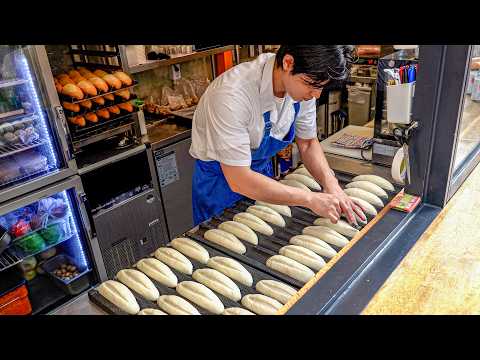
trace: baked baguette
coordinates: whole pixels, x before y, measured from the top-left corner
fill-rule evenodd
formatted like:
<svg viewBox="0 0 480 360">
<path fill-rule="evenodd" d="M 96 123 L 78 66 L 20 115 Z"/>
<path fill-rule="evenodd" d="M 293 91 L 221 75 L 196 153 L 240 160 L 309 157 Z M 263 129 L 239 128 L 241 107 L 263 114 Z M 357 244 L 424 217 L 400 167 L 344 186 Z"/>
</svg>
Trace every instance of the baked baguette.
<svg viewBox="0 0 480 360">
<path fill-rule="evenodd" d="M 157 305 L 165 312 L 170 315 L 200 315 L 197 309 L 186 300 L 176 295 L 161 295 L 157 301 Z"/>
<path fill-rule="evenodd" d="M 158 260 L 154 258 L 144 258 L 137 262 L 136 265 L 137 268 L 151 278 L 160 283 L 168 287 L 173 288 L 177 286 L 178 280 L 176 276 L 167 265 Z"/>
<path fill-rule="evenodd" d="M 347 238 L 331 228 L 323 226 L 307 226 L 302 230 L 302 234 L 312 236 L 322 240 L 332 245 L 339 247 L 343 247 L 349 243 L 349 241 Z"/>
<path fill-rule="evenodd" d="M 232 279 L 237 281 L 242 284 L 250 287 L 253 283 L 253 279 L 252 276 L 244 266 L 234 259 L 220 256 L 214 256 L 207 261 L 207 266 L 220 272 Z"/>
<path fill-rule="evenodd" d="M 92 106 L 92 104 L 91 100 L 85 100 L 79 103 L 80 105 L 81 106 L 85 108 L 90 110 Z"/>
<path fill-rule="evenodd" d="M 86 121 L 84 117 L 79 115 L 72 118 L 69 118 L 69 121 L 74 124 L 79 125 L 77 126 L 84 127 L 86 125 Z"/>
<path fill-rule="evenodd" d="M 96 111 L 97 116 L 98 116 L 104 119 L 108 119 L 110 118 L 110 114 L 108 110 L 104 109 L 100 109 Z"/>
<path fill-rule="evenodd" d="M 121 88 L 122 86 L 122 82 L 114 76 L 110 74 L 109 74 L 102 76 L 102 79 L 107 82 L 108 85 L 112 88 L 117 90 Z"/>
<path fill-rule="evenodd" d="M 395 191 L 393 184 L 392 184 L 387 180 L 382 177 L 375 175 L 358 175 L 351 180 L 354 181 L 368 181 L 373 183 L 385 190 L 391 191 Z"/>
<path fill-rule="evenodd" d="M 266 263 L 267 267 L 286 275 L 303 283 L 305 283 L 315 276 L 315 273 L 311 269 L 304 265 L 292 259 L 282 255 L 275 255 L 267 259 Z"/>
<path fill-rule="evenodd" d="M 105 100 L 102 96 L 94 98 L 91 100 L 99 105 L 103 106 L 105 104 Z"/>
<path fill-rule="evenodd" d="M 276 300 L 264 295 L 260 294 L 248 294 L 243 297 L 241 301 L 242 305 L 251 311 L 259 315 L 275 315 L 282 306 L 282 304 Z"/>
<path fill-rule="evenodd" d="M 121 81 L 124 86 L 128 86 L 132 85 L 133 82 L 131 78 L 125 73 L 121 71 L 118 71 L 113 73 L 113 75 Z"/>
<path fill-rule="evenodd" d="M 68 83 L 63 86 L 62 90 L 62 94 L 73 98 L 77 100 L 81 100 L 85 97 L 82 91 L 78 86 L 73 83 Z"/>
<path fill-rule="evenodd" d="M 255 314 L 245 309 L 238 307 L 233 307 L 225 309 L 222 315 L 255 315 Z"/>
<path fill-rule="evenodd" d="M 80 106 L 79 104 L 75 104 L 64 101 L 63 100 L 62 105 L 64 108 L 65 109 L 74 112 L 79 112 L 80 110 Z"/>
<path fill-rule="evenodd" d="M 246 253 L 246 248 L 244 244 L 234 235 L 228 232 L 218 229 L 210 229 L 205 232 L 203 236 L 206 240 L 219 245 L 236 253 L 241 254 Z"/>
<path fill-rule="evenodd" d="M 106 75 L 108 75 L 108 73 L 100 69 L 98 69 L 94 71 L 93 74 L 95 74 L 97 76 L 102 77 Z"/>
<path fill-rule="evenodd" d="M 95 76 L 91 76 L 90 78 L 87 78 L 95 87 L 98 90 L 105 93 L 106 92 L 110 91 L 109 90 L 108 84 L 104 80 L 99 77 Z"/>
<path fill-rule="evenodd" d="M 120 113 L 120 110 L 118 106 L 114 105 L 111 106 L 106 109 L 111 113 L 117 115 L 121 114 Z"/>
<path fill-rule="evenodd" d="M 245 212 L 241 212 L 234 215 L 233 220 L 236 222 L 242 223 L 246 225 L 252 229 L 252 230 L 257 231 L 262 234 L 269 236 L 273 235 L 273 230 L 271 226 L 257 216 L 250 213 Z"/>
<path fill-rule="evenodd" d="M 291 297 L 298 292 L 292 287 L 281 282 L 274 280 L 262 280 L 257 283 L 255 287 L 258 292 L 262 294 L 272 298 L 278 301 L 284 305 Z"/>
<path fill-rule="evenodd" d="M 131 291 L 123 284 L 117 281 L 113 280 L 107 280 L 98 286 L 97 290 L 103 297 L 126 313 L 133 315 L 139 312 L 140 308 L 137 301 Z"/>
<path fill-rule="evenodd" d="M 160 295 L 158 290 L 148 277 L 140 271 L 133 269 L 123 269 L 116 274 L 116 278 L 125 285 L 136 292 L 143 297 L 148 300 L 152 301 L 156 301 Z"/>
<path fill-rule="evenodd" d="M 241 299 L 241 295 L 240 290 L 236 284 L 232 280 L 222 273 L 214 269 L 206 268 L 202 268 L 194 271 L 192 276 L 194 280 L 206 286 L 216 292 L 234 301 L 238 301 Z"/>
<path fill-rule="evenodd" d="M 121 103 L 117 105 L 119 109 L 129 112 L 133 112 L 134 109 L 132 104 L 128 102 L 124 102 L 126 103 Z"/>
<path fill-rule="evenodd" d="M 386 200 L 388 199 L 388 195 L 384 189 L 374 183 L 367 181 L 354 181 L 349 183 L 344 187 L 349 188 L 359 188 L 374 194 L 377 196 Z"/>
<path fill-rule="evenodd" d="M 193 266 L 191 262 L 182 254 L 178 251 L 172 248 L 161 247 L 155 251 L 154 255 L 157 259 L 161 261 L 167 265 L 180 272 L 186 274 L 191 275 L 193 271 Z"/>
<path fill-rule="evenodd" d="M 177 284 L 176 290 L 179 294 L 206 310 L 214 314 L 221 314 L 224 310 L 224 305 L 216 295 L 208 288 L 204 285 L 194 281 L 184 281 Z"/>
<path fill-rule="evenodd" d="M 90 112 L 85 115 L 85 119 L 88 121 L 95 123 L 99 122 L 98 121 L 98 118 L 96 114 L 94 112 Z"/>
<path fill-rule="evenodd" d="M 299 188 L 306 191 L 311 192 L 311 190 L 305 185 L 296 180 L 286 179 L 282 179 L 284 180 L 279 180 L 279 182 L 285 185 L 294 187 Z"/>
<path fill-rule="evenodd" d="M 82 80 L 78 82 L 77 85 L 85 94 L 92 96 L 96 96 L 97 94 L 97 90 L 96 88 L 90 81 L 86 80 Z"/>
<path fill-rule="evenodd" d="M 115 99 L 114 95 L 111 93 L 109 93 L 104 95 L 103 94 L 103 98 L 106 100 L 110 101 L 114 101 Z"/>
<path fill-rule="evenodd" d="M 82 76 L 80 72 L 74 69 L 73 69 L 69 71 L 68 72 L 68 76 L 71 78 L 77 77 L 81 77 Z"/>
<path fill-rule="evenodd" d="M 253 205 L 246 208 L 246 212 L 254 215 L 265 221 L 273 224 L 280 227 L 285 227 L 286 225 L 285 221 L 281 215 L 277 212 L 269 207 L 258 205 Z"/>
<path fill-rule="evenodd" d="M 295 245 L 301 246 L 311 250 L 319 255 L 324 256 L 328 258 L 334 257 L 337 253 L 335 250 L 324 241 L 318 238 L 308 235 L 296 235 L 291 237 L 289 241 L 290 244 Z"/>
<path fill-rule="evenodd" d="M 297 181 L 303 184 L 309 188 L 311 189 L 320 191 L 321 190 L 321 186 L 313 179 L 312 178 L 302 174 L 296 173 L 290 173 L 292 174 L 287 174 L 284 178 L 284 179 Z"/>
<path fill-rule="evenodd" d="M 320 218 L 322 217 L 315 219 L 314 224 L 315 225 L 328 227 L 334 230 L 343 235 L 351 238 L 355 236 L 359 231 L 351 226 L 347 222 L 343 220 L 339 220 L 336 224 L 332 223 L 330 219 L 326 218 Z"/>
<path fill-rule="evenodd" d="M 170 246 L 185 255 L 203 264 L 207 263 L 210 257 L 208 251 L 202 246 L 196 242 L 188 238 L 181 237 L 173 239 L 170 243 Z"/>
<path fill-rule="evenodd" d="M 362 199 L 366 201 L 372 205 L 379 208 L 383 208 L 384 204 L 382 200 L 377 196 L 373 194 L 362 189 L 356 188 L 348 188 L 343 191 L 349 196 L 353 196 Z"/>
<path fill-rule="evenodd" d="M 354 202 L 362 208 L 363 208 L 365 214 L 367 214 L 371 216 L 376 216 L 378 213 L 374 206 L 368 202 L 364 200 L 354 196 L 349 196 Z"/>
<path fill-rule="evenodd" d="M 315 271 L 319 271 L 326 263 L 321 257 L 311 250 L 297 245 L 287 245 L 279 249 L 279 254 L 285 256 L 298 262 L 306 266 Z"/>
<path fill-rule="evenodd" d="M 257 200 L 255 203 L 256 205 L 265 206 L 270 208 L 276 211 L 280 214 L 288 217 L 292 217 L 292 215 L 290 207 L 286 205 L 281 205 L 273 204 Z"/>
<path fill-rule="evenodd" d="M 129 89 L 126 89 L 122 90 L 115 92 L 115 94 L 121 97 L 125 100 L 129 100 L 131 94 L 130 93 Z"/>
<path fill-rule="evenodd" d="M 234 221 L 227 221 L 219 224 L 218 229 L 225 231 L 234 235 L 240 239 L 255 245 L 259 244 L 258 243 L 258 237 L 256 233 L 245 224 Z"/>
<path fill-rule="evenodd" d="M 167 315 L 166 313 L 160 310 L 151 308 L 144 308 L 146 309 L 142 309 L 137 315 Z"/>
</svg>

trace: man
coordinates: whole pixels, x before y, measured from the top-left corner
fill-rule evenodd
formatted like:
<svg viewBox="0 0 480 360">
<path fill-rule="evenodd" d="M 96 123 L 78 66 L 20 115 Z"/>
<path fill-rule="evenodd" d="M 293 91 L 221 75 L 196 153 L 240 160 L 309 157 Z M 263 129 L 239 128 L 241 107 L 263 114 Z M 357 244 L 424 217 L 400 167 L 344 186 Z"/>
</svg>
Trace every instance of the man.
<svg viewBox="0 0 480 360">
<path fill-rule="evenodd" d="M 225 209 L 244 197 L 276 204 L 305 207 L 336 224 L 343 212 L 350 223 L 356 224 L 354 212 L 364 221 L 365 217 L 360 208 L 343 192 L 327 162 L 317 137 L 316 114 L 316 101 L 320 96 L 324 87 L 346 79 L 351 65 L 353 47 L 342 45 L 282 45 L 276 54 L 263 54 L 253 61 L 240 64 L 225 72 L 211 83 L 199 102 L 193 119 L 191 155 L 196 159 L 193 180 L 192 199 L 195 225 L 221 213 Z M 272 179 L 273 174 L 271 160 L 274 155 L 291 143 L 295 138 L 301 158 L 307 169 L 323 187 L 324 193 L 310 192 L 283 184 Z"/>
</svg>

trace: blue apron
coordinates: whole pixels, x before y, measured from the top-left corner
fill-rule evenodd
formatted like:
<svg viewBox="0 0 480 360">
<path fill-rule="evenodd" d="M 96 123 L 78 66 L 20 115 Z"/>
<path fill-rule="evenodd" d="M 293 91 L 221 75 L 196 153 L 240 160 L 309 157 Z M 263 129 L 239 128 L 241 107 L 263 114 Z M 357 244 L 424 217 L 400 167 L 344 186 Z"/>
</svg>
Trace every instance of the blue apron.
<svg viewBox="0 0 480 360">
<path fill-rule="evenodd" d="M 192 184 L 192 200 L 194 223 L 196 225 L 222 213 L 224 209 L 230 207 L 245 196 L 233 192 L 230 188 L 224 176 L 219 161 L 203 161 L 196 158 Z M 273 172 L 271 158 L 280 151 L 287 147 L 294 140 L 295 134 L 295 121 L 299 111 L 300 105 L 298 102 L 293 104 L 295 112 L 294 120 L 287 134 L 283 140 L 278 140 L 270 136 L 271 129 L 270 112 L 263 113 L 263 116 L 265 125 L 263 137 L 259 147 L 252 151 L 252 156 L 251 169 L 269 177 L 273 177 Z"/>
</svg>

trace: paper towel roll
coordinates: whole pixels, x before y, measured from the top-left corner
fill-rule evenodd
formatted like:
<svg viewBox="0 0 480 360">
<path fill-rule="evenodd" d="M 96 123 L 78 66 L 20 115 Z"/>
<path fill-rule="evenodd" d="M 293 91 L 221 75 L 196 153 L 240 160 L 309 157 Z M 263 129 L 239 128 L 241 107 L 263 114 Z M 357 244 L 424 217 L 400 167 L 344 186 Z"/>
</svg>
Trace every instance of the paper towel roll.
<svg viewBox="0 0 480 360">
<path fill-rule="evenodd" d="M 406 161 L 405 159 L 403 147 L 400 147 L 395 154 L 392 164 L 391 169 L 391 174 L 393 179 L 398 182 L 402 184 L 406 183 L 405 182 L 405 179 L 407 175 L 407 170 Z"/>
</svg>

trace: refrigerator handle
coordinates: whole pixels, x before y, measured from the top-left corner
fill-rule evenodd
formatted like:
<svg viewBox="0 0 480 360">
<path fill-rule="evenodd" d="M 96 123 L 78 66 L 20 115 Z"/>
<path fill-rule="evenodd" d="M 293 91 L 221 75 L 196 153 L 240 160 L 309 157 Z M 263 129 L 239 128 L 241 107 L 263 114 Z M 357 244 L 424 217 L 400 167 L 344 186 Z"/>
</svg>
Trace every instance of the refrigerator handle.
<svg viewBox="0 0 480 360">
<path fill-rule="evenodd" d="M 62 125 L 64 132 L 66 135 L 68 141 L 67 142 L 67 148 L 64 149 L 65 155 L 68 160 L 72 160 L 74 159 L 73 150 L 73 143 L 70 132 L 68 128 L 67 121 L 62 107 L 60 106 L 55 106 L 55 112 L 58 120 Z"/>
<path fill-rule="evenodd" d="M 84 205 L 84 209 L 86 213 L 86 215 L 90 224 L 90 236 L 92 240 L 96 235 L 96 231 L 94 223 L 93 214 L 92 216 L 91 207 L 89 201 L 85 193 L 79 193 L 79 197 Z M 81 212 L 83 218 L 83 212 Z"/>
</svg>

